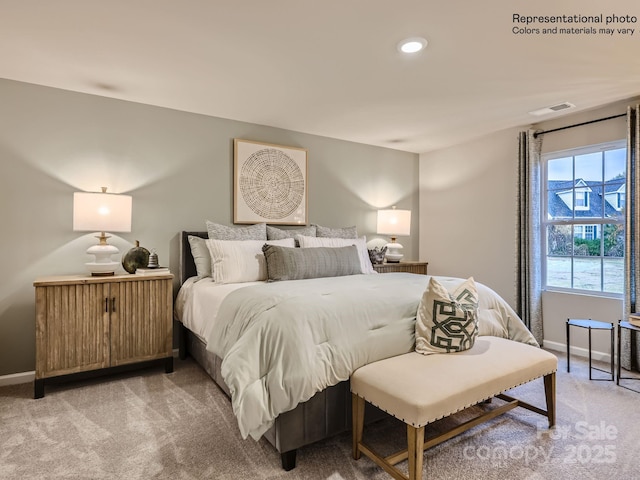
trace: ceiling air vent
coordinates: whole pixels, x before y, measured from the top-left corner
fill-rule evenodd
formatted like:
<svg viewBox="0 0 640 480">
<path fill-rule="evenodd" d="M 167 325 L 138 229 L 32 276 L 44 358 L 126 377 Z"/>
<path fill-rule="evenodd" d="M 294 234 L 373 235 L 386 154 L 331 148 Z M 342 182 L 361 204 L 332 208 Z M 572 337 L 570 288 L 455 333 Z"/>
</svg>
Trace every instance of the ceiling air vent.
<svg viewBox="0 0 640 480">
<path fill-rule="evenodd" d="M 532 115 L 539 116 L 560 111 L 568 109 L 575 108 L 575 105 L 568 102 L 564 102 L 559 104 L 558 104 L 528 112 L 528 113 Z"/>
<path fill-rule="evenodd" d="M 564 103 L 558 104 L 547 108 L 554 111 L 558 111 L 574 107 L 575 106 L 571 104 L 566 102 Z"/>
</svg>

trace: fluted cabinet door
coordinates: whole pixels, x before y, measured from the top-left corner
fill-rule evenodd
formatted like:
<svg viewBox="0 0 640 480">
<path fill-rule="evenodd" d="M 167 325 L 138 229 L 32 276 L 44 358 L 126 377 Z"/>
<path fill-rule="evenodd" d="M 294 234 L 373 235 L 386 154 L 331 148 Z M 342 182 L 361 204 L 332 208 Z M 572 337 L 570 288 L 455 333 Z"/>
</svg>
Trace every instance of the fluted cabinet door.
<svg viewBox="0 0 640 480">
<path fill-rule="evenodd" d="M 131 363 L 168 357 L 172 356 L 172 279 L 143 279 L 145 280 L 116 283 L 111 284 L 111 297 L 114 303 L 111 313 L 111 365 L 115 366 Z"/>
<path fill-rule="evenodd" d="M 69 284 L 42 286 L 36 287 L 36 379 L 107 367 L 110 363 L 109 332 L 109 314 L 107 302 L 109 284 Z"/>
</svg>

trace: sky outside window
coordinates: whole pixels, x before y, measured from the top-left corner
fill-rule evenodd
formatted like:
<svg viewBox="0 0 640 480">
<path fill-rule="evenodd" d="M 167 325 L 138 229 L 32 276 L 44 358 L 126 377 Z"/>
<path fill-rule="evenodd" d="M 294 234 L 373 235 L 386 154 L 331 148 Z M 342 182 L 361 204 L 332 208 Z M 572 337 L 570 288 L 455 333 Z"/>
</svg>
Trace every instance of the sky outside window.
<svg viewBox="0 0 640 480">
<path fill-rule="evenodd" d="M 590 181 L 602 181 L 602 176 L 603 172 L 602 167 L 602 152 L 595 152 L 587 154 L 575 156 L 575 178 Z M 626 148 L 604 151 L 604 158 L 605 162 L 604 167 L 605 181 L 613 179 L 620 175 L 624 175 L 626 168 Z M 573 172 L 573 156 L 550 160 L 548 163 L 548 181 L 561 180 L 568 181 L 574 179 Z"/>
</svg>

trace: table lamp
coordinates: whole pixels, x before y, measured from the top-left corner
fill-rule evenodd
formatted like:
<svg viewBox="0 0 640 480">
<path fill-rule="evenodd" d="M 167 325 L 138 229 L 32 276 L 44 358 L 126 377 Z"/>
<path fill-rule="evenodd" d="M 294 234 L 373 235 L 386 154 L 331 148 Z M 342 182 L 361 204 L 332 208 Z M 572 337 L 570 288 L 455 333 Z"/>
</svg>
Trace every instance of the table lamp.
<svg viewBox="0 0 640 480">
<path fill-rule="evenodd" d="M 403 246 L 396 241 L 398 236 L 406 236 L 410 235 L 411 216 L 411 210 L 400 210 L 393 207 L 391 209 L 379 210 L 377 218 L 377 233 L 383 235 L 389 235 L 392 241 L 386 245 L 387 249 L 386 258 L 387 262 L 392 263 L 399 263 L 403 256 L 401 251 Z"/>
<path fill-rule="evenodd" d="M 132 215 L 132 197 L 128 195 L 123 195 L 106 193 L 107 187 L 102 187 L 102 193 L 80 192 L 74 192 L 73 215 L 73 231 L 88 231 L 101 232 L 98 238 L 99 244 L 91 246 L 86 253 L 95 256 L 95 261 L 85 263 L 92 276 L 112 276 L 121 262 L 111 260 L 111 255 L 120 253 L 118 248 L 107 243 L 108 235 L 104 232 L 130 232 Z"/>
</svg>

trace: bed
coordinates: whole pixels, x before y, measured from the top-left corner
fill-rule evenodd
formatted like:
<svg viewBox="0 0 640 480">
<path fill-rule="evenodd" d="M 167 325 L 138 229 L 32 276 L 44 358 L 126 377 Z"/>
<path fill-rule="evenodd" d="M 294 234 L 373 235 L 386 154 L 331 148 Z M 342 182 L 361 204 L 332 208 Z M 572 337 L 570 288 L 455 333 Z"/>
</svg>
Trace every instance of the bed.
<svg viewBox="0 0 640 480">
<path fill-rule="evenodd" d="M 213 286 L 210 280 L 193 283 L 196 270 L 188 236 L 207 238 L 207 232 L 181 232 L 180 292 L 176 301 L 176 318 L 180 323 L 180 358 L 189 354 L 200 364 L 227 395 L 232 396 L 225 377 L 230 381 L 235 393 L 233 404 L 243 436 L 265 437 L 281 455 L 284 470 L 294 469 L 297 448 L 351 429 L 349 370 L 370 362 L 409 351 L 413 348 L 413 323 L 420 296 L 427 284 L 427 277 L 408 274 L 356 275 L 326 279 L 268 283 L 262 282 Z M 335 300 L 342 310 L 349 310 L 349 320 L 356 321 L 364 307 L 378 311 L 388 308 L 389 313 L 376 320 L 377 324 L 367 326 L 367 338 L 351 353 L 348 346 L 331 344 L 321 355 L 345 358 L 344 365 L 335 368 L 330 362 L 320 362 L 319 373 L 307 366 L 310 379 L 301 378 L 302 387 L 289 388 L 287 379 L 278 371 L 278 381 L 271 380 L 271 385 L 266 384 L 267 375 L 258 368 L 254 378 L 246 378 L 252 368 L 239 367 L 235 372 L 232 365 L 246 365 L 247 356 L 265 356 L 265 346 L 235 343 L 248 327 L 236 325 L 231 319 L 241 314 L 246 305 L 263 310 L 274 319 L 282 318 L 279 308 L 296 308 L 302 313 L 299 302 L 303 295 L 310 295 L 319 306 L 307 309 L 310 318 L 301 314 L 301 321 L 313 326 L 319 308 L 326 308 L 323 302 Z M 486 292 L 487 311 L 479 333 L 502 336 L 537 345 L 515 313 L 496 293 L 484 287 Z M 265 395 L 278 396 L 273 393 L 278 382 L 283 382 L 282 398 L 269 405 L 258 407 L 255 399 Z M 291 327 L 284 327 L 270 341 L 264 333 L 256 333 L 253 342 L 277 342 Z M 358 301 L 344 307 L 345 296 L 341 293 L 350 288 L 359 288 Z M 200 309 L 200 318 L 214 311 L 215 328 L 204 321 L 193 323 L 194 311 Z M 197 289 L 206 299 L 204 306 L 184 300 Z M 286 358 L 290 363 L 303 365 L 307 356 L 302 352 Z M 401 300 L 392 302 L 381 300 L 387 289 Z M 366 416 L 371 422 L 384 415 L 372 409 Z M 235 336 L 230 340 L 223 339 L 219 332 L 235 330 Z M 380 320 L 398 315 L 399 321 Z M 316 287 L 327 294 L 313 294 Z M 317 338 L 310 345 L 320 348 Z M 270 297 L 272 293 L 279 300 L 273 303 Z M 327 332 L 328 337 L 335 338 L 335 333 Z M 221 356 L 226 359 L 225 373 Z M 372 315 L 364 313 L 369 321 Z M 297 331 L 298 338 L 305 336 Z"/>
</svg>

